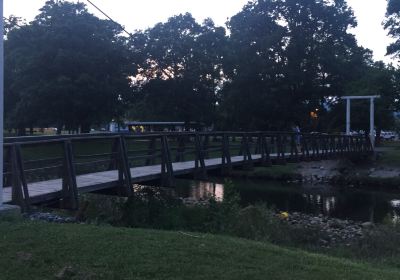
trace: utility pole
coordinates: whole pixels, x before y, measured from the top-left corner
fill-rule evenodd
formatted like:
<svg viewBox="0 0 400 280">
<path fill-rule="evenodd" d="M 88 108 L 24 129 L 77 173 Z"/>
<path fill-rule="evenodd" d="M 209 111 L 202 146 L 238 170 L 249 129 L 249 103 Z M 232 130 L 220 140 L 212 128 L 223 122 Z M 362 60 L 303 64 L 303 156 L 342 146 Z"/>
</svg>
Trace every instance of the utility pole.
<svg viewBox="0 0 400 280">
<path fill-rule="evenodd" d="M 373 149 L 375 146 L 375 136 L 376 138 L 375 131 L 374 118 L 375 112 L 374 101 L 374 97 L 371 97 L 370 100 L 370 138 Z"/>
<path fill-rule="evenodd" d="M 3 201 L 3 144 L 4 138 L 3 140 L 4 116 L 4 41 L 4 33 L 3 4 L 3 0 L 0 0 L 0 9 L 1 21 L 0 25 L 1 29 L 0 52 L 0 208 L 2 207 Z"/>
<path fill-rule="evenodd" d="M 351 101 L 350 99 L 346 99 L 346 135 L 350 135 L 351 131 Z"/>
</svg>

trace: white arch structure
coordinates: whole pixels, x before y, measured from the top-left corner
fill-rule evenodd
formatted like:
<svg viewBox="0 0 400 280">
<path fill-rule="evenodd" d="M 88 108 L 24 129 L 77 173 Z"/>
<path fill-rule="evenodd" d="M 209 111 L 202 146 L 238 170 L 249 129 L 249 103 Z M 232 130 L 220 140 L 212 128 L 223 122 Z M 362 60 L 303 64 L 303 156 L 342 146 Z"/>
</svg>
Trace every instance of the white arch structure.
<svg viewBox="0 0 400 280">
<path fill-rule="evenodd" d="M 378 95 L 372 95 L 370 96 L 343 96 L 342 99 L 347 101 L 346 102 L 346 134 L 350 136 L 351 130 L 351 100 L 358 99 L 369 99 L 370 101 L 370 134 L 369 132 L 372 147 L 374 148 L 375 142 L 374 120 L 375 113 L 374 100 L 381 97 Z"/>
</svg>

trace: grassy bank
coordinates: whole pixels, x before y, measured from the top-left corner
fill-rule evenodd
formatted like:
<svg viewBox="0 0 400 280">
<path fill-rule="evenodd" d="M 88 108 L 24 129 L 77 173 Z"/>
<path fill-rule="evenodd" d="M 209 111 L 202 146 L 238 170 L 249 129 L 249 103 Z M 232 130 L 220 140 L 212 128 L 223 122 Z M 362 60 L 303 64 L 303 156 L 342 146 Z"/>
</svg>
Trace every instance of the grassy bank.
<svg viewBox="0 0 400 280">
<path fill-rule="evenodd" d="M 380 146 L 376 148 L 378 154 L 377 163 L 381 165 L 397 167 L 400 166 L 400 142 L 398 141 L 387 141 L 389 142 L 385 142 Z"/>
<path fill-rule="evenodd" d="M 400 270 L 372 266 L 365 263 L 359 263 L 296 250 L 289 250 L 268 244 L 221 236 L 160 231 L 79 225 L 63 225 L 23 222 L 0 222 L 0 269 L 2 279 L 53 279 L 57 276 L 61 279 L 245 279 L 399 279 Z"/>
</svg>

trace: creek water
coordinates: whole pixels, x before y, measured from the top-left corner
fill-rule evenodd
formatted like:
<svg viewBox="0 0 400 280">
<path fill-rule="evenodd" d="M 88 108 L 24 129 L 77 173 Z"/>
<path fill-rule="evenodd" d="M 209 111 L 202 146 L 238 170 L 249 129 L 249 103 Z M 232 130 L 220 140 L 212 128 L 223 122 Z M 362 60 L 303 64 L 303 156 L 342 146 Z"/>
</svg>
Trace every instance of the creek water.
<svg viewBox="0 0 400 280">
<path fill-rule="evenodd" d="M 400 222 L 400 194 L 396 194 L 381 192 L 375 192 L 352 189 L 348 187 L 339 187 L 327 185 L 318 185 L 296 184 L 261 180 L 235 179 L 228 179 L 238 188 L 243 206 L 256 203 L 264 203 L 278 211 L 299 212 L 317 215 L 321 214 L 327 216 L 342 219 L 348 219 L 358 221 L 372 221 L 376 223 L 380 223 L 392 221 L 396 222 Z M 212 195 L 218 200 L 222 200 L 224 191 L 225 180 L 221 178 L 210 178 L 209 180 L 203 181 L 184 179 L 177 179 L 174 191 L 176 196 L 191 200 L 202 200 L 206 199 Z"/>
</svg>

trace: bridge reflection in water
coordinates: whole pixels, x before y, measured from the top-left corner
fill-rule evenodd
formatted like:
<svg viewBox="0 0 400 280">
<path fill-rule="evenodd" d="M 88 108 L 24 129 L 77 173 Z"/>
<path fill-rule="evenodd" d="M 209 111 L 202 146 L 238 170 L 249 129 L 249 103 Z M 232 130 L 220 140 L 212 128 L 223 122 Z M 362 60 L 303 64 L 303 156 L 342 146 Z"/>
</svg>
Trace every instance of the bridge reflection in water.
<svg viewBox="0 0 400 280">
<path fill-rule="evenodd" d="M 177 180 L 177 184 L 174 190 L 175 194 L 180 197 L 184 198 L 188 198 L 197 201 L 205 200 L 211 198 L 209 197 L 213 197 L 218 201 L 222 201 L 224 193 L 224 187 L 223 183 L 212 182 L 202 181 L 193 181 L 181 180 Z"/>
</svg>

